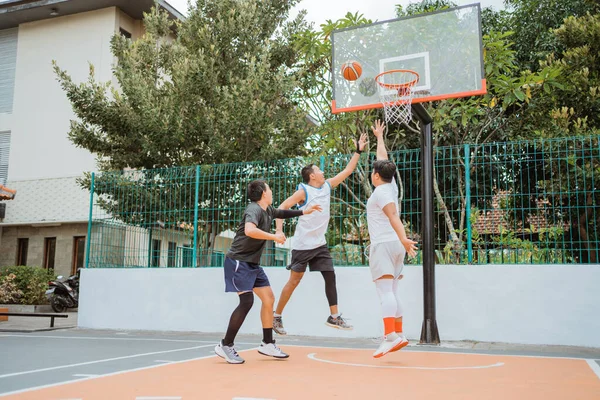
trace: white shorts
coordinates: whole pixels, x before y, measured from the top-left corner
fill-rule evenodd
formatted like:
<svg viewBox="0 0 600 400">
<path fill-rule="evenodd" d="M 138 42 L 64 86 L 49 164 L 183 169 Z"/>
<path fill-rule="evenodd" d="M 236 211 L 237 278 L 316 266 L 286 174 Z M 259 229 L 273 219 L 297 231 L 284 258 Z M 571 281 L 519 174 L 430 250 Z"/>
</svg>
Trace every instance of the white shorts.
<svg viewBox="0 0 600 400">
<path fill-rule="evenodd" d="M 392 275 L 396 279 L 400 276 L 404 266 L 404 259 L 407 251 L 399 240 L 397 241 L 393 241 L 374 244 L 370 244 L 369 257 L 369 266 L 374 281 L 385 275 Z"/>
</svg>

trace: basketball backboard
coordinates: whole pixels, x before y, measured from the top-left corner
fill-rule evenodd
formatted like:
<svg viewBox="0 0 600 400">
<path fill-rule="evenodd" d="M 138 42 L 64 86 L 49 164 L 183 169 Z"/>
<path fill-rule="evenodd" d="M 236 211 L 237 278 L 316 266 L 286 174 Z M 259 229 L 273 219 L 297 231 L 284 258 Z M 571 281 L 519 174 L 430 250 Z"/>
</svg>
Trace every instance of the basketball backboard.
<svg viewBox="0 0 600 400">
<path fill-rule="evenodd" d="M 486 94 L 486 88 L 483 63 L 483 49 L 481 33 L 481 11 L 479 3 L 440 11 L 370 24 L 332 32 L 332 75 L 333 91 L 332 112 L 336 113 L 384 107 L 379 97 L 386 89 L 375 83 L 374 78 L 382 72 L 393 70 L 414 70 L 420 77 L 413 89 L 413 103 L 424 102 Z M 342 71 L 342 66 L 349 61 L 359 62 L 362 68 L 362 75 L 354 81 L 345 80 Z"/>
</svg>

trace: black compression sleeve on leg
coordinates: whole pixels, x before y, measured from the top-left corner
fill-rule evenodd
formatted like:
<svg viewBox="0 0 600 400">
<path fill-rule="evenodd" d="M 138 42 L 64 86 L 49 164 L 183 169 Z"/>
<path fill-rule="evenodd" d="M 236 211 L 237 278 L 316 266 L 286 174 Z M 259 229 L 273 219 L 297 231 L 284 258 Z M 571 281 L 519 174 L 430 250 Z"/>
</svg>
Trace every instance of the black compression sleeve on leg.
<svg viewBox="0 0 600 400">
<path fill-rule="evenodd" d="M 229 346 L 233 346 L 234 340 L 246 317 L 252 307 L 254 300 L 254 296 L 253 292 L 246 292 L 239 295 L 240 302 L 237 308 L 233 312 L 230 319 L 226 334 L 223 340 L 224 345 Z"/>
<path fill-rule="evenodd" d="M 338 304 L 336 284 L 336 277 L 334 271 L 321 271 L 321 275 L 322 274 L 325 281 L 325 288 L 326 296 L 330 306 L 334 306 Z"/>
</svg>

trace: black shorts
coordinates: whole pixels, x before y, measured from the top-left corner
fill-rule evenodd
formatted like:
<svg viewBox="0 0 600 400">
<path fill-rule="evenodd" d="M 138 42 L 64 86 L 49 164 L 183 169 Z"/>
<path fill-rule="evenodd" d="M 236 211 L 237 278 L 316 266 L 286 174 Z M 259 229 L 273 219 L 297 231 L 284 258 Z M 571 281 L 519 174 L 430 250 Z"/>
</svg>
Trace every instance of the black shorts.
<svg viewBox="0 0 600 400">
<path fill-rule="evenodd" d="M 317 248 L 309 250 L 292 250 L 292 259 L 290 264 L 286 269 L 301 273 L 305 272 L 308 266 L 311 272 L 316 271 L 334 271 L 333 260 L 326 244 Z"/>
<path fill-rule="evenodd" d="M 226 256 L 224 263 L 225 291 L 228 292 L 241 292 L 252 291 L 254 288 L 270 286 L 268 278 L 262 267 L 258 264 L 235 260 L 234 260 Z"/>
</svg>

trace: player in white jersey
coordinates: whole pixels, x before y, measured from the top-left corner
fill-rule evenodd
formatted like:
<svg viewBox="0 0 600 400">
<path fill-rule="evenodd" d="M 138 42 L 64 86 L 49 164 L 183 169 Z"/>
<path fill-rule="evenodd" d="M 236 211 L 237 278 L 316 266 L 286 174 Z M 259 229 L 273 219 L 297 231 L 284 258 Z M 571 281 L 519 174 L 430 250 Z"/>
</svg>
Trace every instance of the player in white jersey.
<svg viewBox="0 0 600 400">
<path fill-rule="evenodd" d="M 416 243 L 408 238 L 403 225 L 399 217 L 398 196 L 398 188 L 394 177 L 396 173 L 396 165 L 389 160 L 383 136 L 384 126 L 378 119 L 373 131 L 377 139 L 377 160 L 373 164 L 371 176 L 371 181 L 375 188 L 367 203 L 367 219 L 370 238 L 369 266 L 380 300 L 384 324 L 384 340 L 373 355 L 376 359 L 404 347 L 409 344 L 403 334 L 402 321 L 403 309 L 398 289 L 398 284 L 404 265 L 404 259 L 407 252 L 411 257 L 416 255 Z"/>
<path fill-rule="evenodd" d="M 325 292 L 330 310 L 330 314 L 326 321 L 327 325 L 334 328 L 349 330 L 354 328 L 341 317 L 338 307 L 336 280 L 332 257 L 328 249 L 325 236 L 330 218 L 330 205 L 331 191 L 344 181 L 355 169 L 367 142 L 367 135 L 362 133 L 356 146 L 356 151 L 343 171 L 328 180 L 318 166 L 311 164 L 304 167 L 301 172 L 304 183 L 299 184 L 297 191 L 280 205 L 279 209 L 288 209 L 297 204 L 301 210 L 309 205 L 318 204 L 322 209 L 318 216 L 312 214 L 303 216 L 299 218 L 292 241 L 292 259 L 290 264 L 287 268 L 290 272 L 290 277 L 282 291 L 274 315 L 273 330 L 280 335 L 288 334 L 283 327 L 282 313 L 292 294 L 300 282 L 308 266 L 311 271 L 320 271 L 325 281 Z M 276 223 L 277 232 L 283 232 L 283 220 L 277 218 Z"/>
</svg>

